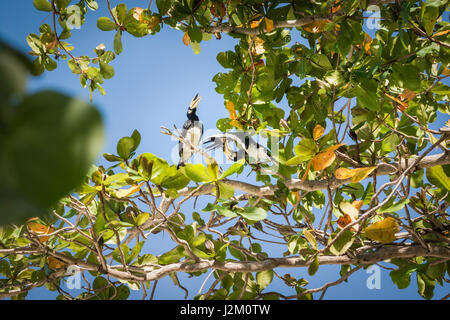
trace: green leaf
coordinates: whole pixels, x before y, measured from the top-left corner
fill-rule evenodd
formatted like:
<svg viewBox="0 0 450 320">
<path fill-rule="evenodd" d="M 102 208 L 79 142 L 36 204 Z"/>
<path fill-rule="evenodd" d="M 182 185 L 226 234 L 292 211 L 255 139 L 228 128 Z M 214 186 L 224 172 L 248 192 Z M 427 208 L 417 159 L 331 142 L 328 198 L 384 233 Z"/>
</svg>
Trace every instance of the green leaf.
<svg viewBox="0 0 450 320">
<path fill-rule="evenodd" d="M 302 162 L 309 160 L 314 157 L 318 150 L 317 151 L 317 146 L 314 140 L 310 139 L 306 138 L 308 139 L 303 139 L 295 146 L 294 151 L 298 157 L 299 156 L 303 160 Z"/>
<path fill-rule="evenodd" d="M 425 30 L 428 36 L 431 36 L 433 32 L 434 28 L 434 27 L 439 16 L 439 8 L 435 6 L 426 5 L 424 15 L 423 13 L 422 23 Z"/>
<path fill-rule="evenodd" d="M 445 172 L 442 166 L 435 166 L 426 169 L 426 176 L 429 181 L 433 184 L 439 187 L 443 188 L 447 190 L 450 190 L 450 179 Z"/>
<path fill-rule="evenodd" d="M 267 211 L 261 208 L 255 207 L 244 207 L 242 211 L 237 213 L 240 213 L 238 214 L 245 218 L 253 221 L 257 221 L 264 220 L 267 216 Z"/>
<path fill-rule="evenodd" d="M 115 34 L 114 38 L 113 47 L 114 45 L 114 50 L 116 54 L 120 54 L 122 51 L 123 50 L 121 38 L 121 31 L 119 31 Z"/>
<path fill-rule="evenodd" d="M 201 50 L 200 44 L 197 42 L 191 41 L 190 45 L 194 53 L 195 54 L 199 54 Z"/>
<path fill-rule="evenodd" d="M 415 270 L 411 268 L 399 268 L 401 269 L 394 270 L 390 272 L 390 275 L 393 283 L 396 284 L 399 289 L 404 289 L 408 287 L 410 285 L 411 275 Z"/>
<path fill-rule="evenodd" d="M 47 0 L 33 0 L 33 4 L 36 9 L 42 11 L 50 12 L 52 11 L 52 7 L 51 3 Z"/>
<path fill-rule="evenodd" d="M 103 78 L 108 79 L 112 78 L 114 75 L 115 74 L 114 69 L 113 67 L 101 61 L 100 62 L 100 72 L 103 77 Z"/>
<path fill-rule="evenodd" d="M 311 58 L 311 65 L 315 67 L 319 67 L 319 68 L 328 70 L 332 69 L 332 66 L 327 56 L 323 54 L 314 54 Z"/>
<path fill-rule="evenodd" d="M 172 0 L 156 0 L 156 3 L 159 13 L 161 16 L 166 14 L 172 4 Z"/>
<path fill-rule="evenodd" d="M 26 97 L 16 109 L 16 113 L 10 127 L 7 143 L 0 142 L 4 149 L 0 156 L 0 174 L 2 178 L 0 182 L 0 224 L 16 221 L 35 215 L 38 208 L 41 215 L 47 211 L 51 205 L 82 183 L 92 163 L 97 157 L 103 142 L 103 133 L 101 117 L 98 111 L 86 102 L 52 91 L 43 91 Z"/>
<path fill-rule="evenodd" d="M 260 291 L 264 290 L 272 281 L 273 279 L 273 270 L 265 270 L 256 273 L 256 281 L 259 286 Z"/>
<path fill-rule="evenodd" d="M 395 134 L 391 134 L 386 138 L 382 140 L 382 143 L 381 148 L 384 153 L 388 153 L 393 151 L 396 150 L 396 146 L 398 146 L 400 142 L 400 138 Z"/>
<path fill-rule="evenodd" d="M 97 21 L 97 26 L 100 30 L 105 31 L 111 31 L 115 29 L 116 27 L 116 25 L 110 18 L 106 17 L 100 17 Z"/>
<path fill-rule="evenodd" d="M 245 159 L 242 159 L 232 164 L 227 170 L 223 172 L 219 178 L 219 180 L 221 180 L 235 173 L 239 173 L 240 174 L 242 172 L 244 164 L 245 164 Z"/>
<path fill-rule="evenodd" d="M 104 153 L 103 156 L 106 160 L 110 162 L 115 162 L 120 161 L 123 159 L 113 154 L 108 153 Z"/>
<path fill-rule="evenodd" d="M 309 265 L 308 269 L 308 273 L 311 277 L 312 276 L 317 272 L 319 267 L 319 262 L 317 254 L 314 258 L 313 262 Z"/>
<path fill-rule="evenodd" d="M 429 300 L 433 297 L 434 293 L 435 281 L 429 278 L 426 274 L 419 272 L 417 272 L 417 281 L 418 293 L 424 298 L 428 300 Z"/>
<path fill-rule="evenodd" d="M 387 203 L 377 210 L 378 213 L 390 213 L 397 212 L 404 208 L 405 205 L 409 203 L 409 199 L 403 199 L 394 204 L 391 204 Z"/>
<path fill-rule="evenodd" d="M 129 159 L 134 148 L 134 142 L 133 138 L 129 137 L 124 137 L 119 140 L 119 141 L 117 145 L 117 152 L 120 157 L 125 160 Z"/>
<path fill-rule="evenodd" d="M 378 84 L 376 80 L 371 79 L 371 80 L 361 82 L 355 84 L 355 94 L 358 100 L 359 104 L 363 107 L 373 111 L 379 111 L 380 107 L 380 103 L 377 94 L 377 90 Z"/>
<path fill-rule="evenodd" d="M 169 251 L 162 254 L 158 259 L 158 263 L 161 264 L 169 264 L 178 262 L 180 259 L 184 257 L 184 247 L 182 246 L 178 246 L 173 249 Z"/>
<path fill-rule="evenodd" d="M 335 255 L 343 255 L 350 247 L 353 243 L 355 239 L 353 232 L 349 230 L 345 230 L 341 236 L 336 240 L 330 248 L 330 252 Z M 332 234 L 333 235 L 329 238 L 329 242 L 330 242 L 332 241 L 330 240 L 335 238 L 338 232 L 336 232 Z"/>
<path fill-rule="evenodd" d="M 213 179 L 208 172 L 207 168 L 202 164 L 191 164 L 189 163 L 184 166 L 186 167 L 181 167 L 181 170 L 184 170 L 185 175 L 190 179 L 195 182 L 209 182 L 213 180 Z"/>
<path fill-rule="evenodd" d="M 94 0 L 85 0 L 86 2 L 87 7 L 92 10 L 94 11 L 98 9 L 98 3 Z"/>
</svg>

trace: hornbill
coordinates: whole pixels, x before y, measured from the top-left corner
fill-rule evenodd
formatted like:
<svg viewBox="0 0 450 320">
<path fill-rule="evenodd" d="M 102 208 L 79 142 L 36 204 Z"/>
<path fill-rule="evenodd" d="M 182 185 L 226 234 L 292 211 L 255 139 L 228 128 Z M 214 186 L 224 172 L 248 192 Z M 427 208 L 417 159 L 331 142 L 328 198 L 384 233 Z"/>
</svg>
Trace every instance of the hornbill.
<svg viewBox="0 0 450 320">
<path fill-rule="evenodd" d="M 201 98 L 197 93 L 191 101 L 187 112 L 187 116 L 188 120 L 184 124 L 181 131 L 181 134 L 185 142 L 179 141 L 179 162 L 177 166 L 178 170 L 180 166 L 184 166 L 186 162 L 190 159 L 194 152 L 192 146 L 198 146 L 203 134 L 203 124 L 199 119 L 196 113 L 197 108 L 199 101 L 200 103 Z"/>
<path fill-rule="evenodd" d="M 257 164 L 273 162 L 270 152 L 264 147 L 258 143 L 244 132 L 229 132 L 227 133 L 223 133 L 210 136 L 204 143 L 213 143 L 205 149 L 208 151 L 221 147 L 227 158 L 233 161 L 236 161 L 240 159 L 244 156 L 247 161 L 252 164 Z M 233 152 L 228 144 L 233 141 L 234 141 L 239 150 Z"/>
</svg>

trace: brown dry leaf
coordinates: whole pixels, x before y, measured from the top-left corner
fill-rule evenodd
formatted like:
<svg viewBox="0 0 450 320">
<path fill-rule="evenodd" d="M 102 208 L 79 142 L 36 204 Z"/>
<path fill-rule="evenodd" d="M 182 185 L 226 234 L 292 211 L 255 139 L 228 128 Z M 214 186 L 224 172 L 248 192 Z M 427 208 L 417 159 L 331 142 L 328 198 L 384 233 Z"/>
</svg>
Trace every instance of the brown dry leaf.
<svg viewBox="0 0 450 320">
<path fill-rule="evenodd" d="M 263 58 L 262 60 L 261 58 L 260 60 L 254 63 L 254 67 L 257 68 L 261 67 L 265 65 L 264 62 Z"/>
<path fill-rule="evenodd" d="M 323 136 L 324 132 L 325 129 L 319 124 L 318 124 L 314 127 L 313 132 L 313 139 L 316 141 L 321 137 Z"/>
<path fill-rule="evenodd" d="M 353 176 L 351 180 L 352 183 L 356 183 L 359 182 L 364 179 L 373 172 L 376 168 L 376 166 L 374 166 L 370 167 L 358 168 L 352 170 L 355 170 L 355 174 Z"/>
<path fill-rule="evenodd" d="M 321 20 L 315 21 L 311 23 L 304 25 L 303 28 L 306 31 L 310 33 L 319 33 L 323 31 L 325 25 L 331 22 L 331 20 L 327 20 Z"/>
<path fill-rule="evenodd" d="M 50 226 L 46 226 L 38 222 L 33 221 L 39 219 L 36 217 L 29 220 L 28 220 L 27 224 L 28 228 L 36 234 L 39 235 L 50 234 L 54 232 L 55 230 L 54 228 Z M 40 236 L 39 239 L 40 243 L 43 243 L 49 240 L 50 236 Z"/>
<path fill-rule="evenodd" d="M 338 218 L 337 223 L 339 227 L 339 228 L 343 229 L 344 228 L 353 221 L 352 220 L 350 216 L 351 215 L 345 214 L 344 215 Z"/>
<path fill-rule="evenodd" d="M 54 257 L 50 256 L 48 257 L 47 258 L 47 262 L 50 269 L 55 270 L 63 268 L 66 264 L 66 263 Z"/>
<path fill-rule="evenodd" d="M 348 179 L 354 176 L 356 172 L 352 169 L 344 168 L 338 168 L 335 172 L 334 174 L 336 178 L 341 180 Z"/>
<path fill-rule="evenodd" d="M 385 93 L 386 96 L 398 104 L 398 108 L 403 112 L 407 110 L 406 109 L 410 106 L 406 103 L 405 103 L 399 99 L 395 97 L 388 95 L 390 94 Z"/>
<path fill-rule="evenodd" d="M 442 31 L 441 31 L 434 34 L 432 37 L 438 37 L 446 34 L 450 32 L 450 29 Z"/>
<path fill-rule="evenodd" d="M 403 92 L 403 93 L 399 95 L 399 99 L 403 102 L 408 102 L 412 100 L 416 95 L 416 93 L 407 89 Z"/>
<path fill-rule="evenodd" d="M 226 9 L 223 3 L 222 2 L 218 3 L 217 2 L 213 2 L 211 6 L 210 11 L 212 15 L 219 18 L 223 18 L 225 16 L 226 10 Z"/>
<path fill-rule="evenodd" d="M 119 198 L 124 198 L 129 196 L 139 191 L 141 187 L 144 183 L 142 183 L 138 185 L 133 185 L 133 186 L 127 189 L 121 189 L 116 191 L 116 197 Z"/>
<path fill-rule="evenodd" d="M 364 201 L 362 200 L 356 200 L 352 202 L 352 205 L 359 211 L 364 204 Z"/>
<path fill-rule="evenodd" d="M 393 217 L 389 217 L 371 225 L 364 229 L 364 235 L 368 238 L 372 240 L 380 242 L 384 244 L 392 242 L 396 240 L 395 233 L 399 232 L 399 227 L 397 222 Z"/>
<path fill-rule="evenodd" d="M 190 38 L 187 32 L 185 32 L 183 37 L 182 40 L 183 42 L 187 47 L 190 43 Z"/>
<path fill-rule="evenodd" d="M 267 32 L 271 32 L 274 28 L 274 24 L 273 20 L 270 19 L 266 17 L 267 18 L 264 18 L 266 29 Z"/>
<path fill-rule="evenodd" d="M 325 169 L 331 165 L 335 159 L 336 157 L 335 153 L 332 151 L 325 151 L 316 155 L 312 160 L 315 172 L 316 171 L 320 171 Z"/>
<path fill-rule="evenodd" d="M 252 21 L 250 25 L 250 28 L 254 28 L 258 27 L 262 20 L 262 18 L 261 18 L 258 20 Z"/>
<path fill-rule="evenodd" d="M 254 40 L 254 45 L 252 49 L 252 54 L 255 55 L 259 55 L 264 53 L 265 52 L 264 45 L 264 40 L 259 37 L 256 36 Z"/>
</svg>

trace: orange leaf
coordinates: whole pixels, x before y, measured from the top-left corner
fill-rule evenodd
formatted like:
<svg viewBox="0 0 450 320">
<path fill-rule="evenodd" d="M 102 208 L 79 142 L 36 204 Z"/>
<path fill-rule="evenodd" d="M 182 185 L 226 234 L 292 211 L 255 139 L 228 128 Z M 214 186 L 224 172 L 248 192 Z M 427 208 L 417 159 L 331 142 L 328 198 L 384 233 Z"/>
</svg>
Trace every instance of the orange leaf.
<svg viewBox="0 0 450 320">
<path fill-rule="evenodd" d="M 364 203 L 364 201 L 362 200 L 356 200 L 352 202 L 352 205 L 358 210 L 360 210 Z"/>
<path fill-rule="evenodd" d="M 311 23 L 304 25 L 303 28 L 306 31 L 310 33 L 319 33 L 323 31 L 325 25 L 331 22 L 331 20 L 327 20 L 321 20 L 315 21 Z"/>
<path fill-rule="evenodd" d="M 446 34 L 450 32 L 450 29 L 442 31 L 441 31 L 434 34 L 432 37 L 438 37 Z"/>
<path fill-rule="evenodd" d="M 312 165 L 312 160 L 310 160 L 307 167 L 305 172 L 303 176 L 302 175 L 302 180 L 301 180 L 302 182 L 305 181 L 306 178 L 310 169 L 311 163 Z"/>
<path fill-rule="evenodd" d="M 315 171 L 319 171 L 323 170 L 328 167 L 332 164 L 336 157 L 335 153 L 332 151 L 327 151 L 317 154 L 312 160 L 314 168 Z"/>
<path fill-rule="evenodd" d="M 258 20 L 252 21 L 250 25 L 250 28 L 254 28 L 258 27 L 260 23 L 262 20 L 262 18 L 261 18 Z"/>
<path fill-rule="evenodd" d="M 266 27 L 266 31 L 269 32 L 271 32 L 274 28 L 274 24 L 273 20 L 269 19 L 267 17 L 265 18 L 264 19 Z"/>
<path fill-rule="evenodd" d="M 38 222 L 34 222 L 33 220 L 37 220 L 37 218 L 32 218 L 34 219 L 30 219 L 27 223 L 28 228 L 36 234 L 38 235 L 49 234 L 54 232 L 55 230 L 54 228 L 50 226 L 46 226 Z M 40 236 L 39 239 L 40 243 L 43 243 L 49 240 L 50 236 Z"/>
<path fill-rule="evenodd" d="M 313 132 L 313 138 L 314 140 L 318 140 L 319 138 L 323 136 L 324 132 L 325 129 L 319 124 L 318 124 L 314 127 Z"/>
<path fill-rule="evenodd" d="M 367 34 L 365 34 L 364 45 L 364 49 L 366 53 L 366 54 L 370 55 L 371 54 L 370 47 L 372 42 L 372 38 Z"/>
<path fill-rule="evenodd" d="M 230 119 L 235 120 L 238 118 L 237 115 L 235 108 L 234 103 L 230 101 L 226 101 L 226 108 L 229 112 L 230 114 Z"/>
<path fill-rule="evenodd" d="M 190 43 L 190 38 L 187 32 L 185 32 L 183 37 L 182 40 L 183 42 L 187 47 Z"/>
<path fill-rule="evenodd" d="M 442 75 L 446 75 L 446 76 L 450 75 L 450 69 L 446 67 L 446 68 L 443 70 Z"/>
<path fill-rule="evenodd" d="M 139 191 L 141 187 L 144 183 L 142 183 L 138 185 L 133 185 L 133 186 L 127 189 L 121 189 L 116 191 L 116 197 L 119 198 L 124 198 L 129 196 Z"/>
</svg>

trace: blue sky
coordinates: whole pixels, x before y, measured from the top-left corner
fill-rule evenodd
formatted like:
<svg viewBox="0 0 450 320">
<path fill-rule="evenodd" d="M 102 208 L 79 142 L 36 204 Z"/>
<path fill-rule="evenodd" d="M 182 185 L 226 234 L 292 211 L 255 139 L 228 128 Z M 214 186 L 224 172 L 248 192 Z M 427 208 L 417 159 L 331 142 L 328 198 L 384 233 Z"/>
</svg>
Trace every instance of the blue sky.
<svg viewBox="0 0 450 320">
<path fill-rule="evenodd" d="M 135 128 L 142 134 L 142 142 L 136 153 L 150 152 L 160 157 L 170 160 L 172 151 L 176 144 L 170 137 L 160 134 L 160 125 L 172 128 L 174 124 L 181 127 L 186 118 L 186 109 L 191 98 L 198 92 L 203 98 L 198 109 L 198 113 L 206 129 L 215 127 L 217 119 L 227 117 L 228 113 L 224 107 L 222 96 L 215 92 L 215 83 L 211 80 L 216 73 L 225 71 L 216 60 L 216 56 L 219 52 L 232 49 L 237 40 L 225 35 L 219 40 L 214 39 L 201 43 L 201 53 L 197 55 L 182 43 L 182 33 L 165 26 L 162 32 L 156 35 L 138 39 L 125 34 L 123 38 L 124 51 L 112 63 L 115 69 L 115 76 L 103 84 L 107 94 L 103 96 L 96 92 L 93 101 L 103 115 L 105 130 L 105 140 L 103 152 L 115 153 L 117 141 L 122 137 L 130 135 Z M 24 38 L 30 33 L 38 33 L 39 25 L 45 22 L 50 23 L 51 15 L 35 10 L 31 1 L 7 1 L 0 12 L 0 37 L 26 52 L 30 51 Z M 413 275 L 409 289 L 398 290 L 389 278 L 389 271 L 381 269 L 381 290 L 369 290 L 366 285 L 366 281 L 369 276 L 364 269 L 351 276 L 349 282 L 329 289 L 324 297 L 330 299 L 418 299 L 416 281 Z M 103 1 L 99 1 L 101 8 L 96 12 L 89 11 L 87 21 L 81 30 L 74 30 L 69 42 L 75 45 L 74 55 L 92 55 L 94 47 L 103 42 L 108 50 L 112 50 L 113 32 L 104 32 L 97 29 L 95 24 L 98 17 L 107 16 Z M 79 85 L 78 77 L 70 72 L 65 62 L 61 61 L 55 71 L 47 72 L 37 78 L 30 78 L 29 87 L 31 91 L 46 89 L 53 89 L 88 100 L 90 94 Z M 293 276 L 306 278 L 310 283 L 310 288 L 338 279 L 338 267 L 322 266 L 314 277 L 309 277 L 305 269 L 276 269 L 279 274 L 289 273 Z M 183 299 L 184 292 L 172 284 L 169 278 L 160 281 L 157 288 L 155 298 L 160 299 Z M 157 254 L 171 248 L 173 244 L 167 234 L 160 233 L 143 248 Z M 184 275 L 179 275 L 183 285 L 189 289 L 191 299 L 198 290 L 206 274 L 198 278 L 188 278 Z M 31 291 L 29 298 L 39 299 L 54 298 L 55 294 L 41 288 Z M 273 282 L 267 290 L 281 290 L 286 294 L 294 294 L 293 290 L 289 290 L 277 280 Z M 269 245 L 266 250 L 275 256 L 281 256 L 286 249 L 276 245 Z M 140 6 L 147 7 L 147 1 L 125 1 L 128 7 Z M 449 290 L 436 285 L 435 298 L 441 298 Z M 195 210 L 200 212 L 207 202 L 203 200 L 198 202 Z M 193 203 L 188 201 L 185 214 L 190 217 Z M 132 298 L 139 299 L 141 292 L 132 292 Z M 293 41 L 301 41 L 296 32 L 293 37 Z M 441 118 L 437 121 L 441 124 L 446 120 Z M 112 0 L 112 6 L 120 2 Z M 105 163 L 100 159 L 98 163 Z M 212 276 L 208 283 L 213 281 Z"/>
</svg>

